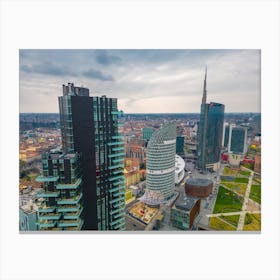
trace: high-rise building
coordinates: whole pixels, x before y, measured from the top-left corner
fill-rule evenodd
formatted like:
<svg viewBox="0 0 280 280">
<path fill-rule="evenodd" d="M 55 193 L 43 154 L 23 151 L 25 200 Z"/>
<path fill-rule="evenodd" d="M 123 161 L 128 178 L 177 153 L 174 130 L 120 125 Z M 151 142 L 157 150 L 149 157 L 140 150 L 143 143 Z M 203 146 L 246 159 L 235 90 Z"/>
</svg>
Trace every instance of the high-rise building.
<svg viewBox="0 0 280 280">
<path fill-rule="evenodd" d="M 154 132 L 148 144 L 147 151 L 146 185 L 145 195 L 144 193 L 143 199 L 147 204 L 154 205 L 158 205 L 166 202 L 173 197 L 174 193 L 175 181 L 175 163 L 176 141 L 176 128 L 175 124 L 171 123 L 164 126 L 160 129 Z"/>
<path fill-rule="evenodd" d="M 246 153 L 247 145 L 246 146 L 247 140 L 247 127 L 237 126 L 231 125 L 229 131 L 229 138 L 228 151 L 232 153 L 240 154 L 244 154 Z"/>
<path fill-rule="evenodd" d="M 224 123 L 223 134 L 223 138 L 222 143 L 223 147 L 226 147 L 227 149 L 229 140 L 229 135 L 230 125 L 228 123 Z"/>
<path fill-rule="evenodd" d="M 198 168 L 203 170 L 208 169 L 212 169 L 216 170 L 218 168 L 220 160 L 220 155 L 222 144 L 223 131 L 224 115 L 224 105 L 219 103 L 211 102 L 206 104 L 206 95 L 207 93 L 206 88 L 207 68 L 205 74 L 203 94 L 198 132 L 198 146 L 197 151 L 198 159 L 197 164 Z"/>
<path fill-rule="evenodd" d="M 185 140 L 184 136 L 180 135 L 176 137 L 176 154 L 181 155 L 179 156 L 184 156 L 184 140 Z"/>
<path fill-rule="evenodd" d="M 142 139 L 149 141 L 154 131 L 154 130 L 153 128 L 145 127 L 142 129 Z"/>
<path fill-rule="evenodd" d="M 39 230 L 81 230 L 84 222 L 83 217 L 83 198 L 81 172 L 80 157 L 78 153 L 70 153 L 64 154 L 61 152 L 50 152 L 42 154 L 43 175 L 36 178 L 37 181 L 43 183 L 43 191 L 37 194 L 37 198 L 43 198 L 44 201 L 38 209 L 38 224 Z"/>
<path fill-rule="evenodd" d="M 76 87 L 71 82 L 67 86 L 63 85 L 63 96 L 59 96 L 59 104 L 61 127 L 63 150 L 69 152 L 75 151 L 81 154 L 84 204 L 84 218 L 85 222 L 84 229 L 89 230 L 125 230 L 125 181 L 123 173 L 124 163 L 124 142 L 121 125 L 119 121 L 120 112 L 118 111 L 116 98 L 98 97 L 90 97 L 88 88 Z"/>
</svg>

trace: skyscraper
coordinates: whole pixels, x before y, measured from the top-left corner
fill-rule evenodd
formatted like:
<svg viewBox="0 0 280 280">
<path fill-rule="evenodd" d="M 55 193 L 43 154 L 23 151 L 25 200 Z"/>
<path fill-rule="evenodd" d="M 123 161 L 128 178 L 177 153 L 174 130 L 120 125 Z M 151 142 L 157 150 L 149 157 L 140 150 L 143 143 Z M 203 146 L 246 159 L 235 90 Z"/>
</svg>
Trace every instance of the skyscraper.
<svg viewBox="0 0 280 280">
<path fill-rule="evenodd" d="M 81 230 L 84 222 L 82 217 L 83 213 L 82 197 L 83 199 L 81 173 L 80 158 L 79 154 L 75 153 L 50 152 L 42 154 L 42 158 L 43 172 L 42 176 L 37 177 L 36 180 L 43 183 L 43 191 L 37 194 L 37 197 L 45 199 L 44 201 L 38 209 L 38 222 L 39 230 Z"/>
<path fill-rule="evenodd" d="M 206 169 L 217 169 L 220 161 L 220 154 L 221 150 L 223 133 L 224 111 L 224 105 L 219 103 L 212 102 L 206 103 L 207 90 L 206 89 L 207 69 L 206 67 L 205 74 L 202 102 L 201 107 L 200 118 L 198 130 L 198 146 L 197 151 L 198 159 L 197 164 L 198 168 L 205 170 Z"/>
<path fill-rule="evenodd" d="M 246 152 L 247 133 L 247 129 L 246 127 L 230 125 L 229 136 L 229 140 L 228 151 L 234 153 L 241 154 L 245 154 Z"/>
<path fill-rule="evenodd" d="M 117 99 L 104 96 L 100 97 L 89 97 L 89 89 L 81 87 L 75 87 L 73 83 L 68 83 L 68 86 L 63 85 L 63 96 L 59 96 L 59 104 L 61 127 L 63 150 L 67 152 L 75 151 L 81 154 L 81 161 L 83 185 L 84 211 L 84 218 L 85 220 L 84 229 L 89 230 L 125 230 L 125 181 L 123 173 L 124 161 L 124 145 L 123 136 L 119 131 L 120 124 L 118 121 L 119 112 L 117 106 Z"/>
<path fill-rule="evenodd" d="M 176 154 L 181 155 L 179 156 L 184 156 L 184 143 L 185 139 L 183 135 L 178 135 L 176 138 Z"/>
<path fill-rule="evenodd" d="M 148 144 L 147 151 L 147 158 L 146 181 L 146 190 L 143 199 L 147 204 L 154 205 L 158 205 L 166 202 L 173 197 L 174 193 L 175 181 L 175 163 L 176 141 L 176 128 L 175 124 L 171 123 L 166 125 L 160 129 L 154 132 Z"/>
<path fill-rule="evenodd" d="M 229 137 L 229 133 L 230 125 L 228 123 L 224 123 L 223 138 L 222 145 L 227 148 L 228 147 Z"/>
</svg>

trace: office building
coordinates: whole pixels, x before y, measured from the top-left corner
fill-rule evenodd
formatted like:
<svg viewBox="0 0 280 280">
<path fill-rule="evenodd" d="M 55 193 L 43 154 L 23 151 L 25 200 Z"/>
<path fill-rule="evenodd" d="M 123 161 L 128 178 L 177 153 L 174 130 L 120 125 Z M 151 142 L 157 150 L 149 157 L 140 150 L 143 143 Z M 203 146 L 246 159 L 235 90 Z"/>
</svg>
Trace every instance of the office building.
<svg viewBox="0 0 280 280">
<path fill-rule="evenodd" d="M 198 143 L 197 154 L 198 158 L 197 165 L 198 168 L 203 170 L 210 169 L 217 170 L 219 166 L 220 160 L 220 156 L 222 144 L 223 131 L 224 115 L 224 105 L 219 103 L 211 102 L 206 104 L 206 97 L 207 93 L 206 88 L 207 68 L 205 74 L 203 94 L 198 131 Z"/>
<path fill-rule="evenodd" d="M 199 213 L 200 209 L 200 199 L 185 196 L 181 194 L 175 204 L 171 209 L 171 221 L 173 226 L 179 229 L 184 230 L 188 230 L 192 228 L 195 218 Z"/>
<path fill-rule="evenodd" d="M 166 202 L 173 197 L 174 193 L 175 181 L 175 163 L 176 141 L 176 128 L 175 124 L 171 123 L 164 126 L 160 129 L 154 132 L 148 144 L 147 151 L 146 185 L 145 193 L 143 197 L 143 201 L 150 205 L 158 205 Z"/>
<path fill-rule="evenodd" d="M 121 133 L 122 125 L 119 121 L 120 112 L 118 111 L 116 98 L 107 98 L 106 96 L 96 97 L 89 97 L 89 89 L 81 87 L 75 87 L 73 83 L 69 83 L 68 86 L 63 85 L 63 96 L 59 96 L 59 104 L 61 127 L 63 150 L 69 152 L 75 151 L 81 154 L 82 177 L 83 181 L 84 211 L 84 229 L 89 230 L 125 230 L 125 182 L 123 173 L 124 163 L 124 143 L 123 134 Z"/>
<path fill-rule="evenodd" d="M 142 139 L 149 141 L 152 136 L 152 135 L 154 131 L 154 129 L 152 128 L 146 127 L 142 129 Z"/>
<path fill-rule="evenodd" d="M 223 147 L 227 148 L 228 147 L 229 139 L 229 135 L 230 125 L 228 123 L 224 123 L 223 134 L 223 138 L 222 143 Z"/>
<path fill-rule="evenodd" d="M 235 154 L 245 154 L 247 150 L 247 127 L 237 126 L 231 125 L 229 130 L 229 134 L 228 151 Z"/>
<path fill-rule="evenodd" d="M 35 181 L 43 183 L 43 190 L 37 194 L 37 198 L 43 198 L 43 202 L 38 208 L 38 224 L 39 230 L 81 230 L 83 226 L 83 198 L 81 173 L 80 156 L 76 153 L 49 152 L 42 155 L 42 160 L 43 172 L 42 176 L 37 177 Z"/>
<path fill-rule="evenodd" d="M 184 136 L 180 135 L 181 136 L 177 136 L 176 139 L 176 154 L 178 154 L 180 156 L 184 156 Z"/>
</svg>

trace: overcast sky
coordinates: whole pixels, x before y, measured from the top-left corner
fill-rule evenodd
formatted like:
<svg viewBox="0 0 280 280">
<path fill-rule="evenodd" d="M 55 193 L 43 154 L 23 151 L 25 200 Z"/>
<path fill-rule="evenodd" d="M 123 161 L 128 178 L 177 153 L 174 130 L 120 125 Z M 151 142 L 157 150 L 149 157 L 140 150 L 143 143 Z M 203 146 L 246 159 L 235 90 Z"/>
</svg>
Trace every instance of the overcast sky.
<svg viewBox="0 0 280 280">
<path fill-rule="evenodd" d="M 207 102 L 214 101 L 225 105 L 225 112 L 260 112 L 260 50 L 255 50 L 20 50 L 19 54 L 20 102 L 20 112 L 58 112 L 58 96 L 62 96 L 62 85 L 72 81 L 76 86 L 84 86 L 89 88 L 91 96 L 99 96 L 105 94 L 109 97 L 118 98 L 118 107 L 126 113 L 190 113 L 199 112 L 202 97 L 205 66 L 207 65 Z"/>
</svg>

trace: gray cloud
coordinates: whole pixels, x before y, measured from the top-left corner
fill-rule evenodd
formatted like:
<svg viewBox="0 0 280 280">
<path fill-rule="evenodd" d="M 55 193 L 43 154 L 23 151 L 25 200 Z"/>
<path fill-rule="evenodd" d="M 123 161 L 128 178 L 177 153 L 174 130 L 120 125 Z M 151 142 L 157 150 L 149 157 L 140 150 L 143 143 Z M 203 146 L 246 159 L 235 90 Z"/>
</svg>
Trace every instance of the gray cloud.
<svg viewBox="0 0 280 280">
<path fill-rule="evenodd" d="M 97 51 L 96 52 L 96 60 L 99 64 L 103 65 L 107 65 L 116 64 L 120 63 L 122 60 L 121 58 L 115 55 L 111 55 L 107 53 L 109 52 L 105 50 L 99 50 Z"/>
<path fill-rule="evenodd" d="M 102 81 L 112 81 L 114 80 L 112 76 L 110 75 L 103 74 L 102 72 L 97 70 L 91 69 L 88 70 L 82 73 L 85 77 L 89 78 L 98 79 Z"/>
<path fill-rule="evenodd" d="M 76 76 L 76 73 L 71 71 L 69 68 L 52 64 L 53 63 L 45 63 L 47 64 L 29 65 L 22 65 L 20 66 L 20 70 L 27 73 L 40 74 L 50 75 L 57 76 L 65 76 L 67 75 Z"/>
<path fill-rule="evenodd" d="M 226 112 L 258 112 L 260 108 L 260 50 L 105 50 L 24 50 L 20 57 L 20 93 L 21 97 L 20 112 L 32 112 L 34 107 L 39 112 L 52 112 L 57 111 L 57 106 L 52 105 L 57 103 L 57 97 L 61 95 L 61 85 L 70 82 L 88 87 L 91 95 L 105 95 L 118 98 L 119 107 L 126 112 L 164 112 L 199 112 L 202 93 L 205 65 L 209 66 L 207 84 L 208 95 L 207 100 L 225 104 Z M 37 101 L 37 106 L 30 106 Z M 38 71 L 42 75 L 35 75 Z"/>
</svg>

